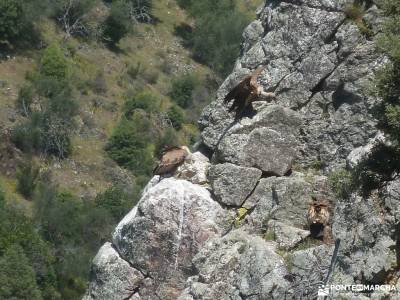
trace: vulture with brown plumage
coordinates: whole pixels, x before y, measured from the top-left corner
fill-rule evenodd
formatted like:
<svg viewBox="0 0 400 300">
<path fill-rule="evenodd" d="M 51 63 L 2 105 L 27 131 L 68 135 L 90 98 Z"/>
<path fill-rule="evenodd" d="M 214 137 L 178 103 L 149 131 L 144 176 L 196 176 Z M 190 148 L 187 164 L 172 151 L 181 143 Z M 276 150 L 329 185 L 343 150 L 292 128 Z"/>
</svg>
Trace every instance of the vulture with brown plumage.
<svg viewBox="0 0 400 300">
<path fill-rule="evenodd" d="M 232 100 L 235 100 L 229 109 L 229 112 L 236 111 L 236 115 L 239 116 L 244 110 L 246 108 L 250 106 L 252 102 L 258 100 L 260 96 L 267 98 L 274 98 L 275 94 L 271 92 L 265 92 L 262 86 L 257 83 L 257 78 L 265 68 L 265 66 L 261 66 L 255 70 L 252 74 L 248 75 L 239 83 L 226 95 L 224 99 L 224 103 L 228 103 Z"/>
<path fill-rule="evenodd" d="M 179 166 L 183 164 L 186 158 L 190 154 L 190 150 L 185 146 L 178 147 L 176 146 L 168 146 L 163 149 L 162 155 L 160 160 L 157 166 L 153 171 L 153 175 L 160 175 L 171 174 L 175 172 Z"/>
</svg>

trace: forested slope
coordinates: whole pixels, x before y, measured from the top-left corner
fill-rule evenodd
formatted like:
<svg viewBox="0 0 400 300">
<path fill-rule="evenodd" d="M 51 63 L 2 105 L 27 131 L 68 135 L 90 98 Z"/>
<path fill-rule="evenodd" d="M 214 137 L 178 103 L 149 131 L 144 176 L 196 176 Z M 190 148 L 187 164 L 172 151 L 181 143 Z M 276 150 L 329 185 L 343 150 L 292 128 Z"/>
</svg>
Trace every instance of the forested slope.
<svg viewBox="0 0 400 300">
<path fill-rule="evenodd" d="M 161 147 L 165 144 L 193 144 L 200 139 L 196 123 L 203 107 L 211 101 L 222 77 L 230 71 L 239 52 L 243 28 L 254 18 L 254 12 L 260 1 L 208 1 L 92 0 L 23 1 L 0 0 L 0 190 L 0 299 L 80 299 L 86 289 L 90 262 L 100 245 L 108 239 L 115 224 L 134 206 L 144 185 L 150 176 Z"/>
</svg>

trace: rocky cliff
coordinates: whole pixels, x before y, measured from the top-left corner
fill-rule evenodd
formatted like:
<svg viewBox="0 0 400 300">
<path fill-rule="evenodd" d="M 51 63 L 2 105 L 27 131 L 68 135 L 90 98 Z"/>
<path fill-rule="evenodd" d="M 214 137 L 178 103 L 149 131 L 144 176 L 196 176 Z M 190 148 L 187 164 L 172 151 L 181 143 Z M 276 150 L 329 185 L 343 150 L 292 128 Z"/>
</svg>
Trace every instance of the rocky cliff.
<svg viewBox="0 0 400 300">
<path fill-rule="evenodd" d="M 242 52 L 232 73 L 220 87 L 217 99 L 206 107 L 199 122 L 202 132 L 202 144 L 197 152 L 191 155 L 173 178 L 153 178 L 144 191 L 140 202 L 120 223 L 114 231 L 111 243 L 105 243 L 93 261 L 91 282 L 84 300 L 98 299 L 315 299 L 320 283 L 327 279 L 334 245 L 310 234 L 308 211 L 313 199 L 324 199 L 330 212 L 329 223 L 333 241 L 341 239 L 336 267 L 329 279 L 329 284 L 394 284 L 400 289 L 397 258 L 399 246 L 400 180 L 392 181 L 383 189 L 364 197 L 353 194 L 346 200 L 331 191 L 328 182 L 328 173 L 345 167 L 352 168 L 377 138 L 383 138 L 370 111 L 379 100 L 369 93 L 375 73 L 387 60 L 375 50 L 374 41 L 382 19 L 378 7 L 371 1 L 367 1 L 362 21 L 368 31 L 344 12 L 353 1 L 313 0 L 267 1 L 258 11 L 258 18 L 245 29 Z M 274 91 L 278 97 L 272 102 L 254 102 L 254 110 L 236 121 L 221 100 L 235 84 L 259 65 L 267 67 L 258 79 L 266 91 Z M 390 299 L 394 294 L 376 291 L 370 294 L 336 293 L 332 291 L 334 299 Z"/>
</svg>

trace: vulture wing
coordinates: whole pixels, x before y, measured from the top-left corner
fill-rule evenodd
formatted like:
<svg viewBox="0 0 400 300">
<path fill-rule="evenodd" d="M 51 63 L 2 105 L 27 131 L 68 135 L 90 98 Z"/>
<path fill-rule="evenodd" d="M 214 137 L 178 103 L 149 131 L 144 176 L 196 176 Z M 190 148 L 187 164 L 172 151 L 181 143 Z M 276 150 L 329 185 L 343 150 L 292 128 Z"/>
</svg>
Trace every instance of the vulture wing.
<svg viewBox="0 0 400 300">
<path fill-rule="evenodd" d="M 234 99 L 239 100 L 247 98 L 249 91 L 251 76 L 252 75 L 248 75 L 240 82 L 226 95 L 224 99 L 224 103 L 228 103 L 230 101 Z"/>
<path fill-rule="evenodd" d="M 154 170 L 153 173 L 155 175 L 162 175 L 168 173 L 174 172 L 184 161 L 187 155 L 188 155 L 187 151 L 178 147 L 172 147 L 170 148 L 164 152 L 158 165 Z"/>
</svg>

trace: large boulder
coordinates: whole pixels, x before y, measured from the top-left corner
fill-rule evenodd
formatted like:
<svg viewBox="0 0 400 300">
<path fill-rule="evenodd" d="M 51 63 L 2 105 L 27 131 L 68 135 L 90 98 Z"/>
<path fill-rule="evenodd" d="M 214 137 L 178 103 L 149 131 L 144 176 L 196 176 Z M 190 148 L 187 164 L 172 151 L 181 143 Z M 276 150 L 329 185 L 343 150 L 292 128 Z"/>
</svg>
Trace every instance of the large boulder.
<svg viewBox="0 0 400 300">
<path fill-rule="evenodd" d="M 326 279 L 328 275 L 334 248 L 333 246 L 327 245 L 319 245 L 321 246 L 312 247 L 296 251 L 288 254 L 287 259 L 290 263 L 291 279 L 292 277 L 293 283 L 288 293 L 292 296 L 288 299 L 317 299 L 318 291 L 322 284 Z"/>
<path fill-rule="evenodd" d="M 261 177 L 262 173 L 259 169 L 253 168 L 240 167 L 229 163 L 214 165 L 210 168 L 209 175 L 210 184 L 217 199 L 226 205 L 233 206 L 241 206 L 242 204 L 251 193 Z"/>
<path fill-rule="evenodd" d="M 348 274 L 362 282 L 370 282 L 376 284 L 383 284 L 387 276 L 397 264 L 396 255 L 396 242 L 399 238 L 397 230 L 398 218 L 385 204 L 376 193 L 367 198 L 363 198 L 354 194 L 350 199 L 339 201 L 337 205 L 333 222 L 333 233 L 336 238 L 341 238 L 341 250 L 344 254 L 341 258 L 341 273 Z M 387 203 L 393 203 L 393 185 L 388 187 L 390 194 L 384 197 Z M 397 193 L 400 191 L 399 187 L 395 187 Z M 362 267 L 368 264 L 368 268 Z"/>
<path fill-rule="evenodd" d="M 167 299 L 175 299 L 183 289 L 187 277 L 193 274 L 192 259 L 206 241 L 215 236 L 219 235 L 228 228 L 229 221 L 220 205 L 211 198 L 211 194 L 206 188 L 199 185 L 206 182 L 206 175 L 209 163 L 203 155 L 198 153 L 193 155 L 180 170 L 179 176 L 187 178 L 199 184 L 194 184 L 186 180 L 155 176 L 144 189 L 142 197 L 138 203 L 124 218 L 117 226 L 113 235 L 113 244 L 107 243 L 101 248 L 93 262 L 91 280 L 85 299 L 153 299 L 158 296 Z"/>
<path fill-rule="evenodd" d="M 129 265 L 129 263 L 121 258 L 111 243 L 105 243 L 100 249 L 93 261 L 91 269 L 91 274 L 90 283 L 86 294 L 83 300 L 102 299 L 117 300 L 128 299 L 138 292 L 138 289 L 145 277 L 137 270 Z"/>
<path fill-rule="evenodd" d="M 265 237 L 275 240 L 278 244 L 281 249 L 291 249 L 293 248 L 310 235 L 310 231 L 294 227 L 278 221 L 270 220 L 267 224 L 266 230 Z"/>
<path fill-rule="evenodd" d="M 193 261 L 195 266 L 198 271 L 198 275 L 188 280 L 188 286 L 182 295 L 177 299 L 182 300 L 187 300 L 202 299 L 206 300 L 221 299 L 232 299 L 236 300 L 247 299 L 284 299 L 289 283 L 285 278 L 288 273 L 283 260 L 276 252 L 275 245 L 267 242 L 261 238 L 256 236 L 252 236 L 240 230 L 234 230 L 224 237 L 210 240 L 196 256 Z"/>
<path fill-rule="evenodd" d="M 258 168 L 267 174 L 271 174 L 279 176 L 283 176 L 289 171 L 296 156 L 298 143 L 296 137 L 297 128 L 301 125 L 301 118 L 297 113 L 290 109 L 275 105 L 259 106 L 259 113 L 253 118 L 245 118 L 220 136 L 220 142 L 217 147 L 215 155 L 215 160 L 225 162 L 229 162 L 249 167 L 254 167 Z"/>
<path fill-rule="evenodd" d="M 184 164 L 179 167 L 176 173 L 178 178 L 187 180 L 195 184 L 203 185 L 207 185 L 207 175 L 210 164 L 209 159 L 203 154 L 199 152 L 196 152 L 189 155 L 185 160 Z"/>
<path fill-rule="evenodd" d="M 312 201 L 312 196 L 316 195 L 323 196 L 330 200 L 329 191 L 327 185 L 326 178 L 322 176 L 309 176 L 307 177 L 300 173 L 295 173 L 288 177 L 276 177 L 262 178 L 255 190 L 242 206 L 252 211 L 246 219 L 246 226 L 250 232 L 262 232 L 266 230 L 269 220 L 275 220 L 300 229 L 306 229 L 308 226 L 307 215 L 309 207 Z"/>
</svg>

